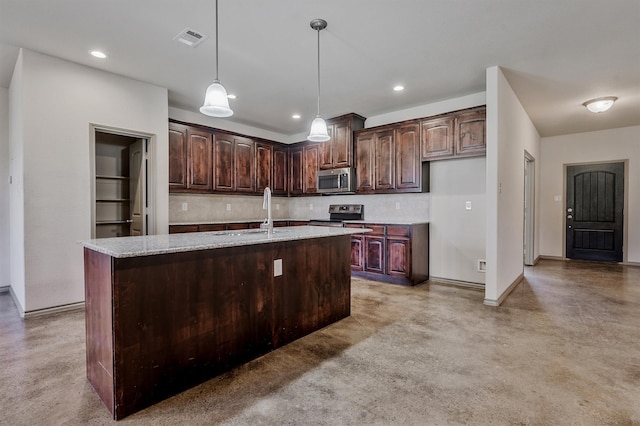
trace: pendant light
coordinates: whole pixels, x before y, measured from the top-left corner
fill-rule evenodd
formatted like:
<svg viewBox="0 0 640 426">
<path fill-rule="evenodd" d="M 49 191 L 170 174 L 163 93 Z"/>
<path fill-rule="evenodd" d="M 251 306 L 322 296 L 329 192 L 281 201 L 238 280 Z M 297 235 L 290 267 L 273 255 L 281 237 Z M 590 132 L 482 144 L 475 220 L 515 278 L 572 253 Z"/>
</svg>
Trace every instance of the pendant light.
<svg viewBox="0 0 640 426">
<path fill-rule="evenodd" d="M 200 110 L 200 112 L 206 115 L 214 117 L 229 117 L 233 115 L 233 111 L 229 107 L 227 92 L 220 82 L 218 76 L 218 23 L 218 0 L 215 0 L 215 14 L 216 36 L 216 45 L 215 49 L 216 53 L 216 72 L 215 79 L 211 85 L 207 88 L 204 103 Z"/>
<path fill-rule="evenodd" d="M 306 140 L 313 142 L 325 142 L 331 139 L 328 134 L 326 122 L 320 117 L 320 31 L 327 27 L 327 22 L 322 19 L 315 19 L 310 22 L 311 28 L 317 31 L 317 74 L 318 78 L 317 115 L 313 121 L 311 126 L 310 133 Z"/>
</svg>

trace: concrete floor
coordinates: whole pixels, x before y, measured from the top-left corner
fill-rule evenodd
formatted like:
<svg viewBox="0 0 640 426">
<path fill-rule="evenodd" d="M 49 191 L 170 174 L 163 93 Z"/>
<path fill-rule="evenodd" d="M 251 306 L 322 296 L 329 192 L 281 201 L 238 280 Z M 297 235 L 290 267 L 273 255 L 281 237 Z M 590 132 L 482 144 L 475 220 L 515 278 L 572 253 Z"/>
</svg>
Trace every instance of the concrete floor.
<svg viewBox="0 0 640 426">
<path fill-rule="evenodd" d="M 526 278 L 498 309 L 483 305 L 483 292 L 433 283 L 409 288 L 354 279 L 351 317 L 118 422 L 135 425 L 285 425 L 402 425 L 448 424 L 640 425 L 640 267 L 543 260 L 525 271 Z M 0 294 L 0 425 L 98 425 L 115 423 L 85 378 L 84 312 L 70 312 L 22 321 L 8 293 Z"/>
</svg>

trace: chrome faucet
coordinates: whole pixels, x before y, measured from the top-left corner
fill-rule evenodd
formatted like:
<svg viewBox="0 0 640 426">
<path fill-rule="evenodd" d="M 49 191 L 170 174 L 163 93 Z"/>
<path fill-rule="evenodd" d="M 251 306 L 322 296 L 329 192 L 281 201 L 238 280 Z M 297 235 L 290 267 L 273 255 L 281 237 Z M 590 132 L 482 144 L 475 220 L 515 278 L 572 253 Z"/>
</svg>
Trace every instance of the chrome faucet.
<svg viewBox="0 0 640 426">
<path fill-rule="evenodd" d="M 261 225 L 261 229 L 267 229 L 271 233 L 273 229 L 272 213 L 271 202 L 271 191 L 269 187 L 265 187 L 263 197 L 263 210 L 268 210 L 267 217 Z"/>
</svg>

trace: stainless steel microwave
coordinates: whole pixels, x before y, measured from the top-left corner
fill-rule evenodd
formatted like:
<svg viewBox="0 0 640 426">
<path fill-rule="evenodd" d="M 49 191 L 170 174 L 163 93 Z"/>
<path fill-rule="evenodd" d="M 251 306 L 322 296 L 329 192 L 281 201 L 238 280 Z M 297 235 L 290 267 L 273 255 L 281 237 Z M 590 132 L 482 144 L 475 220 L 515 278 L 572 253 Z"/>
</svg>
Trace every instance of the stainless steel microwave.
<svg viewBox="0 0 640 426">
<path fill-rule="evenodd" d="M 334 193 L 347 193 L 355 191 L 355 176 L 354 169 L 350 168 L 337 168 L 339 169 L 323 170 L 319 170 L 317 177 L 317 188 L 318 192 L 327 194 Z"/>
</svg>

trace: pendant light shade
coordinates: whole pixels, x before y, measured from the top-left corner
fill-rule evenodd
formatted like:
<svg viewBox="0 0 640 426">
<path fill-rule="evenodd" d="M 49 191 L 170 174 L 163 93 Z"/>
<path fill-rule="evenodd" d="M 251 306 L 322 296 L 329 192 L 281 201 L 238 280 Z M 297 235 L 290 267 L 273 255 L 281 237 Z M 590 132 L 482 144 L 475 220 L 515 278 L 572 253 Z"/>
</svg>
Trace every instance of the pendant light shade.
<svg viewBox="0 0 640 426">
<path fill-rule="evenodd" d="M 200 108 L 200 112 L 206 115 L 217 117 L 229 117 L 233 115 L 233 111 L 229 108 L 228 97 L 226 90 L 218 80 L 215 80 L 206 90 L 204 105 Z"/>
<path fill-rule="evenodd" d="M 215 0 L 215 14 L 216 36 L 216 44 L 215 48 L 216 58 L 216 74 L 215 79 L 211 85 L 207 88 L 204 103 L 200 110 L 201 113 L 210 116 L 223 118 L 232 116 L 234 112 L 230 109 L 229 105 L 227 92 L 220 82 L 218 75 L 218 66 L 219 62 L 218 57 L 218 42 L 219 38 L 218 33 L 218 0 Z"/>
<path fill-rule="evenodd" d="M 310 133 L 306 140 L 313 142 L 325 142 L 331 139 L 328 134 L 327 127 L 325 120 L 318 116 L 313 121 L 311 127 Z"/>
<path fill-rule="evenodd" d="M 311 126 L 310 133 L 306 140 L 313 142 L 325 142 L 331 139 L 328 134 L 326 122 L 320 117 L 320 31 L 326 28 L 327 22 L 322 19 L 313 19 L 310 24 L 311 28 L 317 31 L 317 80 L 318 84 L 317 105 L 317 116 L 313 121 Z"/>
</svg>

